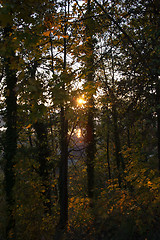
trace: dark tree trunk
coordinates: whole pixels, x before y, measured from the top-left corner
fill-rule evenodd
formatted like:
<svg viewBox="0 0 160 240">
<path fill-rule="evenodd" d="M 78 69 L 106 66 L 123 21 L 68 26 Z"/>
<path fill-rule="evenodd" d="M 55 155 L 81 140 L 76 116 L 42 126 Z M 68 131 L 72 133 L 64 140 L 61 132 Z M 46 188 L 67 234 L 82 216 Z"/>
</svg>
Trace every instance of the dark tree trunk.
<svg viewBox="0 0 160 240">
<path fill-rule="evenodd" d="M 60 227 L 61 229 L 65 229 L 66 226 L 68 221 L 68 143 L 67 139 L 68 131 L 68 123 L 66 119 L 65 118 L 65 112 L 64 107 L 61 107 L 61 112 L 60 119 L 61 123 L 60 142 L 61 156 L 60 163 L 59 182 L 59 192 L 60 210 Z"/>
<path fill-rule="evenodd" d="M 32 138 L 30 132 L 28 137 L 29 139 L 30 147 L 33 148 Z"/>
<path fill-rule="evenodd" d="M 34 128 L 36 132 L 37 138 L 37 160 L 39 163 L 39 168 L 38 172 L 45 190 L 44 194 L 46 199 L 44 201 L 44 205 L 46 208 L 46 212 L 50 214 L 51 214 L 51 188 L 49 183 L 50 181 L 50 174 L 49 170 L 48 157 L 51 155 L 48 140 L 48 135 L 47 128 L 45 124 L 42 119 L 38 119 L 33 125 Z M 38 63 L 39 62 L 35 61 L 30 70 L 30 75 L 32 80 L 35 81 L 35 77 L 38 65 Z M 35 99 L 33 103 L 33 104 L 37 104 L 37 99 Z M 30 138 L 30 144 L 32 145 L 31 139 L 31 135 Z"/>
<path fill-rule="evenodd" d="M 159 81 L 158 76 L 156 76 L 156 84 L 157 82 L 156 87 L 156 104 L 157 120 L 157 139 L 158 155 L 158 165 L 159 175 L 160 173 L 160 79 Z"/>
<path fill-rule="evenodd" d="M 129 149 L 131 146 L 130 134 L 130 130 L 128 125 L 127 134 L 127 143 Z"/>
<path fill-rule="evenodd" d="M 108 129 L 107 131 L 107 157 L 108 171 L 108 178 L 111 179 L 111 175 L 110 162 L 110 156 L 109 149 L 110 137 L 110 133 Z M 109 128 L 109 125 L 108 126 Z"/>
<path fill-rule="evenodd" d="M 16 126 L 17 118 L 17 105 L 16 86 L 17 82 L 16 71 L 11 68 L 12 64 L 11 60 L 15 59 L 14 52 L 10 50 L 8 55 L 4 60 L 6 79 L 6 128 L 7 126 L 6 134 L 5 149 L 5 153 L 4 153 L 6 161 L 5 168 L 4 173 L 5 171 L 5 184 L 6 198 L 8 210 L 9 218 L 7 227 L 6 232 L 6 238 L 9 239 L 14 239 L 16 238 L 15 233 L 15 222 L 13 214 L 14 198 L 13 193 L 13 189 L 15 182 L 14 170 L 15 158 L 17 147 L 17 130 Z M 10 27 L 6 27 L 4 31 L 4 34 L 6 38 L 8 38 L 10 33 L 11 33 L 11 29 Z"/>
<path fill-rule="evenodd" d="M 113 91 L 111 88 L 110 93 L 112 98 L 112 102 L 113 106 L 112 107 L 112 111 L 114 134 L 115 152 L 116 163 L 117 165 L 118 175 L 118 179 L 119 187 L 121 187 L 122 177 L 121 171 L 125 169 L 124 159 L 121 153 L 121 147 L 119 134 L 118 119 L 117 105 L 117 101 L 116 97 L 114 93 L 115 87 L 115 76 L 114 78 L 115 71 L 114 60 L 114 56 L 113 52 L 111 52 L 112 62 L 111 61 L 112 73 L 112 79 Z M 112 35 L 111 33 L 111 37 L 112 39 Z"/>
<path fill-rule="evenodd" d="M 116 108 L 113 104 L 112 113 L 113 119 L 114 131 L 114 135 L 115 151 L 115 155 L 117 167 L 118 173 L 118 179 L 119 187 L 121 187 L 122 178 L 121 173 L 121 169 L 124 170 L 125 168 L 124 160 L 122 155 L 121 152 L 121 145 L 120 143 L 119 132 L 117 118 L 117 113 Z"/>
<path fill-rule="evenodd" d="M 60 149 L 61 153 L 59 171 L 59 197 L 60 209 L 60 213 L 59 230 L 63 232 L 66 228 L 68 221 L 68 121 L 66 118 L 65 98 L 64 100 L 63 98 L 63 102 L 61 106 L 60 119 L 61 128 L 60 131 Z M 67 46 L 67 40 L 64 36 L 64 52 L 63 67 L 64 72 L 65 74 L 66 66 Z M 67 33 L 67 20 L 65 20 L 65 22 L 64 29 L 64 35 L 65 37 Z M 67 13 L 66 8 L 66 1 L 65 3 L 65 18 L 66 19 Z M 63 90 L 65 93 L 65 80 L 63 83 Z"/>
<path fill-rule="evenodd" d="M 110 127 L 110 119 L 108 109 L 108 103 L 107 106 L 106 111 L 107 115 L 106 118 L 107 116 L 106 122 L 107 120 L 107 134 L 106 138 L 107 150 L 107 158 L 108 172 L 108 178 L 111 179 L 111 175 L 110 160 L 110 149 L 109 151 L 110 147 L 110 129 L 109 131 Z"/>
<path fill-rule="evenodd" d="M 95 150 L 96 146 L 95 145 L 94 128 L 94 121 L 93 119 L 94 115 L 93 108 L 94 104 L 93 99 L 90 99 L 89 103 L 88 103 L 90 107 L 89 107 L 87 115 L 88 115 L 87 123 L 86 128 L 86 154 L 87 160 L 86 158 L 87 168 L 87 178 L 88 180 L 87 184 L 88 188 L 88 196 L 91 200 L 94 196 L 94 166 L 95 154 Z"/>
<path fill-rule="evenodd" d="M 43 122 L 38 120 L 34 125 L 37 137 L 37 148 L 39 167 L 39 174 L 42 180 L 43 184 L 44 188 L 45 186 L 45 190 L 44 194 L 47 201 L 43 203 L 46 208 L 46 212 L 50 214 L 51 214 L 51 190 L 49 182 L 50 182 L 50 177 L 48 161 L 48 157 L 50 156 L 50 152 L 48 140 L 48 136 L 47 129 L 44 123 Z"/>
<path fill-rule="evenodd" d="M 96 147 L 95 143 L 94 124 L 94 100 L 92 91 L 89 90 L 87 94 L 88 94 L 87 113 L 86 135 L 86 158 L 87 170 L 87 174 L 88 184 L 87 182 L 88 190 L 88 197 L 93 200 L 94 194 L 94 184 L 95 186 L 94 179 L 94 168 L 95 162 L 94 164 L 95 158 L 95 151 Z M 86 57 L 86 81 L 91 87 L 94 83 L 94 53 L 93 32 L 94 30 L 92 24 L 91 11 L 90 0 L 88 0 L 87 4 L 86 23 L 85 21 L 86 29 L 86 35 L 87 39 L 86 44 L 86 48 L 87 52 Z"/>
</svg>

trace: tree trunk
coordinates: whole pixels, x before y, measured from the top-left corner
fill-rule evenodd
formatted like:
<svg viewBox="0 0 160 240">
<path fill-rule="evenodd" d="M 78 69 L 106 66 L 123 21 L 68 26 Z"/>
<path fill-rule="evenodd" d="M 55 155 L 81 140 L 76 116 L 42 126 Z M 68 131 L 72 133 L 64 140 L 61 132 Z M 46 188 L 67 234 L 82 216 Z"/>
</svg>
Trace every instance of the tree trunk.
<svg viewBox="0 0 160 240">
<path fill-rule="evenodd" d="M 156 84 L 157 82 L 156 87 L 156 104 L 157 120 L 157 140 L 158 156 L 158 165 L 159 175 L 160 173 L 160 80 L 158 78 L 158 74 L 156 77 Z"/>
<path fill-rule="evenodd" d="M 59 176 L 59 194 L 60 210 L 60 214 L 59 229 L 63 231 L 64 231 L 67 225 L 68 221 L 68 121 L 66 118 L 65 99 L 63 99 L 63 102 L 61 106 L 60 119 L 61 128 L 60 133 L 60 145 L 61 155 L 60 159 Z M 67 46 L 67 40 L 64 36 L 64 52 L 63 67 L 64 72 L 65 74 L 66 66 Z M 66 1 L 65 3 L 65 16 L 64 35 L 65 37 L 67 33 L 67 23 L 66 16 L 67 18 L 66 5 Z M 65 93 L 65 80 L 63 83 L 63 90 Z"/>
<path fill-rule="evenodd" d="M 129 149 L 131 146 L 130 133 L 130 129 L 128 125 L 127 132 L 127 143 Z"/>
<path fill-rule="evenodd" d="M 95 151 L 96 147 L 95 143 L 94 124 L 94 100 L 92 90 L 90 93 L 90 88 L 87 94 L 88 96 L 87 110 L 87 114 L 86 135 L 86 156 L 87 170 L 87 174 L 88 184 L 87 182 L 88 188 L 88 197 L 93 200 L 94 194 L 94 184 L 95 186 L 94 179 L 94 171 Z M 93 70 L 94 62 L 94 56 L 93 31 L 92 24 L 91 11 L 90 0 L 88 0 L 87 4 L 86 23 L 85 21 L 86 29 L 86 39 L 87 37 L 86 46 L 86 52 L 87 50 L 86 59 L 86 82 L 87 82 L 89 86 L 93 86 L 94 80 L 94 68 Z"/>
<path fill-rule="evenodd" d="M 108 129 L 107 132 L 107 157 L 108 171 L 108 178 L 111 179 L 111 174 L 110 163 L 110 159 L 109 146 L 110 140 L 109 142 L 110 134 Z M 108 125 L 108 127 L 109 127 L 109 126 Z"/>
<path fill-rule="evenodd" d="M 51 214 L 51 188 L 49 182 L 50 175 L 49 172 L 48 159 L 47 159 L 50 155 L 50 150 L 48 141 L 48 137 L 47 128 L 45 125 L 45 124 L 42 119 L 36 119 L 36 123 L 33 124 L 33 126 L 36 132 L 37 138 L 37 160 L 39 163 L 39 168 L 38 172 L 45 190 L 44 194 L 46 199 L 44 200 L 44 204 L 47 213 Z M 38 65 L 38 63 L 39 62 L 35 61 L 30 70 L 30 74 L 32 81 L 35 81 L 36 73 Z M 37 104 L 38 99 L 33 99 L 33 104 Z M 46 201 L 47 199 L 47 203 Z"/>
<path fill-rule="evenodd" d="M 109 150 L 110 142 L 110 129 L 109 131 L 110 125 L 110 119 L 108 111 L 108 102 L 107 105 L 106 109 L 107 117 L 106 115 L 107 119 L 107 135 L 106 139 L 107 149 L 107 158 L 108 172 L 108 178 L 111 179 L 111 175 L 110 160 L 110 154 Z"/>
<path fill-rule="evenodd" d="M 93 108 L 94 104 L 93 99 L 90 99 L 89 104 L 91 106 L 88 110 L 88 116 L 86 128 L 86 145 L 87 143 L 86 150 L 86 154 L 87 160 L 86 158 L 87 166 L 87 174 L 88 184 L 87 182 L 88 190 L 88 196 L 91 200 L 94 196 L 94 165 L 95 155 L 95 151 L 96 145 L 95 147 L 94 130 L 94 124 L 93 115 L 94 117 Z"/>
<path fill-rule="evenodd" d="M 15 61 L 14 51 L 10 50 L 8 55 L 4 60 L 6 79 L 6 128 L 7 126 L 6 134 L 5 149 L 5 153 L 4 153 L 6 161 L 5 168 L 4 173 L 5 171 L 5 184 L 6 198 L 8 210 L 9 217 L 8 224 L 6 230 L 6 238 L 9 239 L 14 239 L 16 238 L 15 233 L 15 222 L 14 218 L 13 213 L 14 202 L 13 189 L 15 182 L 14 170 L 15 158 L 17 147 L 17 129 L 16 125 L 17 119 L 17 105 L 16 86 L 17 82 L 16 71 L 12 69 L 11 68 L 12 62 L 14 58 Z M 4 31 L 4 36 L 9 39 L 9 34 L 11 33 L 11 29 L 10 27 L 6 27 Z"/>
<path fill-rule="evenodd" d="M 126 169 L 125 168 L 124 160 L 122 155 L 121 152 L 121 148 L 119 134 L 118 124 L 117 119 L 117 115 L 116 106 L 113 105 L 112 112 L 113 119 L 114 131 L 114 135 L 115 151 L 115 156 L 117 165 L 118 175 L 118 179 L 119 187 L 121 187 L 122 178 L 121 173 L 121 168 L 120 168 L 122 165 L 122 170 Z"/>
<path fill-rule="evenodd" d="M 50 181 L 50 176 L 49 172 L 48 159 L 46 159 L 50 156 L 50 152 L 48 140 L 47 134 L 48 135 L 46 126 L 45 125 L 42 121 L 38 120 L 34 125 L 37 137 L 37 148 L 39 167 L 39 174 L 41 178 L 43 186 L 44 186 L 45 190 L 44 194 L 47 201 L 48 202 L 44 202 L 44 206 L 46 207 L 46 212 L 50 214 L 51 216 L 51 188 L 49 183 Z"/>
<path fill-rule="evenodd" d="M 64 107 L 61 107 L 60 119 L 61 125 L 60 140 L 60 144 L 61 156 L 60 163 L 59 182 L 59 193 L 60 211 L 60 220 L 59 225 L 60 223 L 60 229 L 64 230 L 67 224 L 68 220 L 68 143 L 67 139 L 68 131 L 68 123 L 66 119 L 65 118 L 65 112 Z"/>
</svg>

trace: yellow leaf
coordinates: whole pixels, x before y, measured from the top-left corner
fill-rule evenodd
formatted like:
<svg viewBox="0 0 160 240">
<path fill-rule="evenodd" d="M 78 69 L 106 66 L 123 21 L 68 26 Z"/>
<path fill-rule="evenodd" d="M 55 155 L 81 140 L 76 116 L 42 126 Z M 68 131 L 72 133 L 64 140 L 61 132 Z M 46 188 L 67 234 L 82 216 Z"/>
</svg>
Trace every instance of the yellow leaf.
<svg viewBox="0 0 160 240">
<path fill-rule="evenodd" d="M 27 129 L 31 127 L 32 125 L 33 124 L 29 124 L 26 128 Z"/>
</svg>

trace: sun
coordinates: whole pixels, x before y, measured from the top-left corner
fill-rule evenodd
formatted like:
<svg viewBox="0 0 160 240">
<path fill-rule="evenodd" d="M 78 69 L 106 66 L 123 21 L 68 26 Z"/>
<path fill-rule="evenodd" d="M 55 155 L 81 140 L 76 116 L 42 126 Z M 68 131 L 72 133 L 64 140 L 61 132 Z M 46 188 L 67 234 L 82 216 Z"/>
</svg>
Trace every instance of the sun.
<svg viewBox="0 0 160 240">
<path fill-rule="evenodd" d="M 77 137 L 80 138 L 82 136 L 81 129 L 78 129 L 77 132 Z"/>
<path fill-rule="evenodd" d="M 77 99 L 77 103 L 80 105 L 82 105 L 86 103 L 86 100 L 85 102 L 84 98 L 81 97 Z"/>
</svg>

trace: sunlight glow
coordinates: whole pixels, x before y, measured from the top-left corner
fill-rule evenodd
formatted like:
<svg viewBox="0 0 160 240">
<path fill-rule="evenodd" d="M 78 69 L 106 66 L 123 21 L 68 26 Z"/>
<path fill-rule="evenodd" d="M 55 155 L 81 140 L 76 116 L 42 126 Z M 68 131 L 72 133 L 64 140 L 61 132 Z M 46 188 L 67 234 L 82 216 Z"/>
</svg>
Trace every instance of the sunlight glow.
<svg viewBox="0 0 160 240">
<path fill-rule="evenodd" d="M 81 129 L 78 129 L 77 132 L 77 137 L 80 138 L 82 136 L 81 131 Z"/>
<path fill-rule="evenodd" d="M 81 97 L 77 99 L 77 103 L 80 105 L 82 105 L 87 102 Z"/>
</svg>

